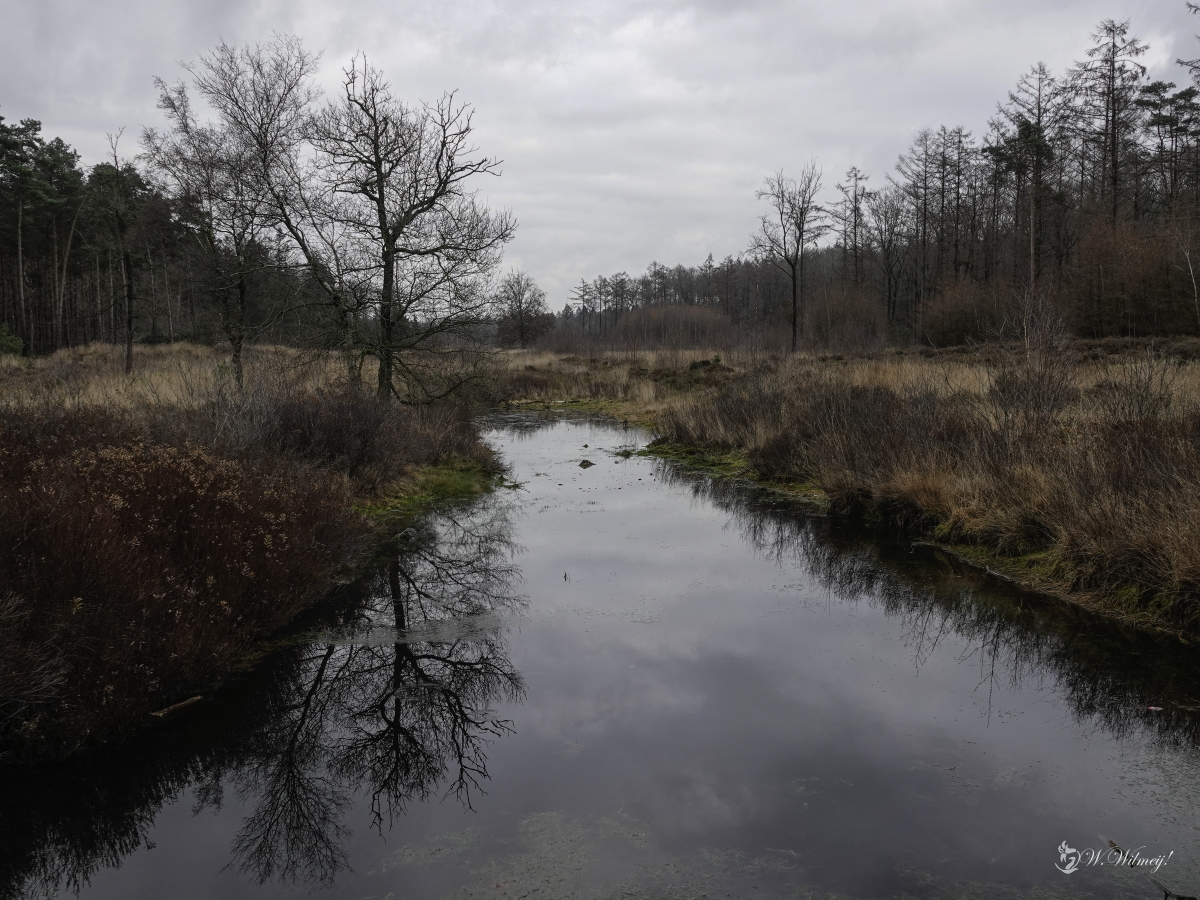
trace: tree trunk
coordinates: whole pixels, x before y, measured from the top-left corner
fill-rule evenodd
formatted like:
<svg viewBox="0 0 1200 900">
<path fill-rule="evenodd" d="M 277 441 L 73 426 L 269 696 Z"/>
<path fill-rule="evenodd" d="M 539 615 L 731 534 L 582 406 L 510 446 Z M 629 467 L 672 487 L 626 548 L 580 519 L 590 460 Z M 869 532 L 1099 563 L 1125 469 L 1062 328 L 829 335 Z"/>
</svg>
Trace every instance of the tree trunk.
<svg viewBox="0 0 1200 900">
<path fill-rule="evenodd" d="M 248 296 L 248 288 L 243 271 L 239 274 L 238 287 L 238 299 L 237 306 L 232 315 L 228 317 L 226 331 L 231 347 L 231 363 L 237 388 L 240 393 L 244 387 L 244 374 L 243 351 L 245 335 L 245 319 Z"/>
<path fill-rule="evenodd" d="M 122 254 L 122 262 L 125 285 L 125 347 L 124 371 L 127 376 L 132 373 L 133 363 L 133 349 L 134 295 L 132 260 L 128 249 L 123 249 Z"/>
<path fill-rule="evenodd" d="M 393 383 L 392 344 L 394 338 L 393 301 L 395 257 L 392 248 L 385 248 L 383 255 L 383 282 L 380 300 L 380 335 L 378 353 L 379 366 L 378 371 L 377 396 L 381 399 L 389 399 L 394 393 Z"/>
<path fill-rule="evenodd" d="M 29 320 L 25 297 L 23 259 L 23 202 L 18 201 L 17 208 L 17 279 L 20 316 L 24 342 L 22 354 L 27 357 L 32 354 L 32 324 Z"/>
<path fill-rule="evenodd" d="M 151 342 L 157 345 L 158 339 L 157 319 L 158 309 L 158 295 L 155 269 L 151 250 L 147 244 L 146 251 L 150 281 L 149 287 L 150 289 L 149 304 L 151 327 Z"/>
<path fill-rule="evenodd" d="M 98 341 L 102 340 L 103 326 L 103 318 L 101 297 L 102 289 L 99 254 L 97 252 L 94 257 L 95 265 L 95 325 L 92 336 L 93 340 Z"/>
<path fill-rule="evenodd" d="M 55 215 L 51 220 L 52 255 L 53 289 L 51 300 L 51 313 L 52 317 L 50 335 L 53 350 L 60 349 L 65 342 L 65 323 L 63 299 L 58 277 L 58 267 L 59 259 L 58 252 L 57 219 Z"/>
<path fill-rule="evenodd" d="M 797 352 L 798 338 L 798 298 L 797 271 L 794 264 L 792 268 L 791 287 L 791 353 Z"/>
</svg>

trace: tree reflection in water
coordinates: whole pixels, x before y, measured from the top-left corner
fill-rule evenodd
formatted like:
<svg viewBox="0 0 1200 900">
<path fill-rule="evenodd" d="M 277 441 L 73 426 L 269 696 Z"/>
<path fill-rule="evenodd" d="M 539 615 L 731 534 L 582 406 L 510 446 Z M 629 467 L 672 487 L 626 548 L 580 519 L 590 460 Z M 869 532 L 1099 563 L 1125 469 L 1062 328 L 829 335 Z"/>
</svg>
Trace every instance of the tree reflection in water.
<svg viewBox="0 0 1200 900">
<path fill-rule="evenodd" d="M 841 601 L 878 604 L 888 616 L 899 619 L 915 666 L 923 665 L 948 636 L 967 648 L 957 652 L 978 661 L 981 685 L 991 690 L 998 685 L 1053 686 L 1078 720 L 1092 722 L 1117 739 L 1146 737 L 1163 749 L 1200 749 L 1200 683 L 1195 679 L 1200 657 L 1195 646 L 1124 629 L 1064 603 L 1022 592 L 931 545 L 915 543 L 888 529 L 873 530 L 861 522 L 805 514 L 796 503 L 739 481 L 711 479 L 663 462 L 656 473 L 665 482 L 689 487 L 695 495 L 728 512 L 734 526 L 759 555 L 774 560 L 797 559 L 813 582 Z"/>
<path fill-rule="evenodd" d="M 345 864 L 342 816 L 356 791 L 368 789 L 376 827 L 392 820 L 411 800 L 425 800 L 441 783 L 469 807 L 471 791 L 487 778 L 485 750 L 488 740 L 502 735 L 511 725 L 493 714 L 492 703 L 521 698 L 523 682 L 508 659 L 498 616 L 513 612 L 520 602 L 509 590 L 515 575 L 502 514 L 494 505 L 486 516 L 441 518 L 435 527 L 405 532 L 397 555 L 378 572 L 354 621 L 311 647 L 304 678 L 293 681 L 293 692 L 261 739 L 260 749 L 231 778 L 239 794 L 257 804 L 235 841 L 234 863 L 263 881 L 273 878 L 327 884 Z"/>
<path fill-rule="evenodd" d="M 221 806 L 223 790 L 232 791 L 251 809 L 236 838 L 231 866 L 255 878 L 327 885 L 346 864 L 346 818 L 352 807 L 367 806 L 380 830 L 411 804 L 442 792 L 467 803 L 486 779 L 486 745 L 511 727 L 492 708 L 523 697 L 522 681 L 507 656 L 503 627 L 524 605 L 514 594 L 513 546 L 503 504 L 488 502 L 407 530 L 370 578 L 346 593 L 306 637 L 273 654 L 216 702 L 196 704 L 161 730 L 125 747 L 64 763 L 0 767 L 0 899 L 79 889 L 99 868 L 116 866 L 147 843 L 158 811 L 191 789 L 201 809 Z M 810 581 L 842 602 L 873 604 L 899 623 L 915 666 L 949 643 L 980 666 L 981 684 L 1047 684 L 1077 716 L 1115 736 L 1149 741 L 1162 748 L 1200 749 L 1195 649 L 1122 631 L 1067 607 L 1013 592 L 930 548 L 827 518 L 812 517 L 744 485 L 685 475 L 665 465 L 659 475 L 683 482 L 725 511 L 750 545 L 763 557 L 800 561 Z M 1188 812 L 1200 805 L 1200 776 L 1147 775 Z M 1164 754 L 1161 768 L 1194 759 L 1197 753 Z"/>
<path fill-rule="evenodd" d="M 499 503 L 485 502 L 469 510 L 428 520 L 400 534 L 394 552 L 356 589 L 330 627 L 279 654 L 224 703 L 223 715 L 200 714 L 181 735 L 151 736 L 129 754 L 113 754 L 102 772 L 77 762 L 0 774 L 0 785 L 26 797 L 24 809 L 15 795 L 7 794 L 0 837 L 11 838 L 0 858 L 0 897 L 56 894 L 61 888 L 80 890 L 98 868 L 115 865 L 144 842 L 158 808 L 190 785 L 197 792 L 197 810 L 221 807 L 224 791 L 231 788 L 252 810 L 235 838 L 231 864 L 261 881 L 273 879 L 325 886 L 346 866 L 344 817 L 358 795 L 368 791 L 374 824 L 381 829 L 410 804 L 443 789 L 469 806 L 472 793 L 487 779 L 485 747 L 512 727 L 492 710 L 497 702 L 521 700 L 524 684 L 507 655 L 502 623 L 525 603 L 512 592 L 517 576 L 506 511 Z M 114 792 L 91 788 L 97 777 L 122 788 Z"/>
</svg>

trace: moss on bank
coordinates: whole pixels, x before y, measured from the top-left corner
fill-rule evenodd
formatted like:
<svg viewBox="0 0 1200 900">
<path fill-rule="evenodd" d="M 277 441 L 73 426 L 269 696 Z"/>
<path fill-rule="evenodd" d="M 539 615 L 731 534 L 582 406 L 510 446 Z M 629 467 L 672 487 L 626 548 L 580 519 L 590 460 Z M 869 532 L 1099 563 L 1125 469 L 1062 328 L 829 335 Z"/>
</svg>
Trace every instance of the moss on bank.
<svg viewBox="0 0 1200 900">
<path fill-rule="evenodd" d="M 636 455 L 658 458 L 678 463 L 691 470 L 720 478 L 745 478 L 762 486 L 801 500 L 818 512 L 828 512 L 828 497 L 819 485 L 811 482 L 791 481 L 769 477 L 757 471 L 744 453 L 708 447 L 688 446 L 657 437 Z"/>
<path fill-rule="evenodd" d="M 377 523 L 391 523 L 395 518 L 419 515 L 445 503 L 472 499 L 504 485 L 504 468 L 491 456 L 485 459 L 449 459 L 415 469 L 372 498 L 355 503 L 354 510 Z"/>
<path fill-rule="evenodd" d="M 574 398 L 558 400 L 532 399 L 521 399 L 505 401 L 503 408 L 518 410 L 551 411 L 566 411 L 607 415 L 620 420 L 625 423 L 648 428 L 652 427 L 654 422 L 654 411 L 641 403 L 625 400 L 594 398 Z"/>
</svg>

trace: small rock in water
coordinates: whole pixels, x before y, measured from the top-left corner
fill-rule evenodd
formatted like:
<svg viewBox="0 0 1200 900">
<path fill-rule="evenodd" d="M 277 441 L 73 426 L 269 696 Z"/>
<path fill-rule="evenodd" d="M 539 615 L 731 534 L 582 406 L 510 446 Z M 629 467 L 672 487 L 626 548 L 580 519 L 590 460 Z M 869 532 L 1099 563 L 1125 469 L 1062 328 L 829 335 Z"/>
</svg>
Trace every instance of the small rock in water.
<svg viewBox="0 0 1200 900">
<path fill-rule="evenodd" d="M 596 464 L 586 458 L 579 463 L 580 467 L 585 469 Z"/>
</svg>

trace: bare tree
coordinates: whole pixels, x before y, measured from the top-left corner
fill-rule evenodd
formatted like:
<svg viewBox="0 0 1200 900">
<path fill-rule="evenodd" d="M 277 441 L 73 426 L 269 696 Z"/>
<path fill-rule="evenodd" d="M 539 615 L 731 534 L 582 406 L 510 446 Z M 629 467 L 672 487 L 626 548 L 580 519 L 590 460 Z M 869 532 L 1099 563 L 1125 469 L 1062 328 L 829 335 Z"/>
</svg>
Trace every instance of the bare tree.
<svg viewBox="0 0 1200 900">
<path fill-rule="evenodd" d="M 507 212 L 494 213 L 479 202 L 464 182 L 477 175 L 498 173 L 499 161 L 478 154 L 470 142 L 472 111 L 449 93 L 433 104 L 413 108 L 397 100 L 379 70 L 357 57 L 345 72 L 342 97 L 322 109 L 309 121 L 308 134 L 315 150 L 319 175 L 341 201 L 335 208 L 335 219 L 350 231 L 368 256 L 377 281 L 374 301 L 378 326 L 373 352 L 378 359 L 378 395 L 385 398 L 396 393 L 395 377 L 403 379 L 410 394 L 428 397 L 443 394 L 445 385 L 432 385 L 426 377 L 429 368 L 411 357 L 457 350 L 485 320 L 491 300 L 483 284 L 499 263 L 503 246 L 513 235 L 516 223 Z"/>
<path fill-rule="evenodd" d="M 846 182 L 835 186 L 844 199 L 831 212 L 833 219 L 840 228 L 843 260 L 842 269 L 843 278 L 858 286 L 862 285 L 865 236 L 865 205 L 872 195 L 865 185 L 869 178 L 855 166 L 851 166 L 846 175 Z"/>
<path fill-rule="evenodd" d="M 818 239 L 827 229 L 825 212 L 815 201 L 821 186 L 821 173 L 814 160 L 802 169 L 798 179 L 787 178 L 781 170 L 765 180 L 763 188 L 757 194 L 758 199 L 767 199 L 771 205 L 771 212 L 760 217 L 760 229 L 752 238 L 752 251 L 769 261 L 789 277 L 791 290 L 791 352 L 797 349 L 800 317 L 799 310 L 803 292 L 804 268 L 804 248 Z"/>
<path fill-rule="evenodd" d="M 272 205 L 260 179 L 255 178 L 250 148 L 229 125 L 200 124 L 195 117 L 185 85 L 180 83 L 170 86 L 156 78 L 160 94 L 159 105 L 170 121 L 170 130 L 144 129 L 142 139 L 146 161 L 183 201 L 193 227 L 191 231 L 208 275 L 208 287 L 217 302 L 223 331 L 231 347 L 231 362 L 238 389 L 244 387 L 243 348 L 250 331 L 251 281 L 256 272 L 273 267 L 278 261 L 261 239 L 274 218 Z"/>
<path fill-rule="evenodd" d="M 502 343 L 511 344 L 525 348 L 553 324 L 555 318 L 548 312 L 545 292 L 524 272 L 512 271 L 500 281 L 495 298 L 500 311 L 498 340 Z"/>
<path fill-rule="evenodd" d="M 879 191 L 871 193 L 866 200 L 867 211 L 865 228 L 868 243 L 874 247 L 876 263 L 881 273 L 885 307 L 889 324 L 895 325 L 898 317 L 899 293 L 906 260 L 905 241 L 908 225 L 908 206 L 903 190 L 890 181 Z"/>
<path fill-rule="evenodd" d="M 471 109 L 448 94 L 434 104 L 411 107 L 397 100 L 380 72 L 357 56 L 345 73 L 341 96 L 315 113 L 312 107 L 319 95 L 311 80 L 317 62 L 295 38 L 278 36 L 264 46 L 235 48 L 223 43 L 191 69 L 198 89 L 246 148 L 252 171 L 272 209 L 273 222 L 289 236 L 307 265 L 307 275 L 327 298 L 353 378 L 362 352 L 378 358 L 378 394 L 394 396 L 401 381 L 409 399 L 432 399 L 454 389 L 473 370 L 464 348 L 474 339 L 493 307 L 486 285 L 516 227 L 511 215 L 481 205 L 464 182 L 478 174 L 498 174 L 498 161 L 478 154 L 471 142 Z"/>
<path fill-rule="evenodd" d="M 1124 165 L 1125 158 L 1130 155 L 1128 145 L 1137 126 L 1136 93 L 1147 68 L 1134 60 L 1146 53 L 1148 46 L 1135 37 L 1129 36 L 1129 21 L 1118 22 L 1106 18 L 1092 35 L 1093 47 L 1087 51 L 1087 60 L 1077 64 L 1068 79 L 1079 97 L 1079 111 L 1090 124 L 1088 139 L 1097 145 L 1101 170 L 1105 175 L 1111 218 L 1115 222 L 1118 217 L 1126 177 Z"/>
<path fill-rule="evenodd" d="M 297 37 L 277 36 L 264 45 L 235 47 L 223 42 L 188 68 L 197 90 L 244 149 L 247 164 L 264 197 L 270 202 L 272 223 L 284 231 L 306 264 L 306 276 L 325 298 L 352 381 L 357 378 L 360 345 L 359 322 L 366 310 L 370 289 L 370 267 L 336 213 L 338 199 L 317 175 L 306 136 L 314 102 L 321 96 L 312 79 L 319 59 L 305 50 Z"/>
</svg>

